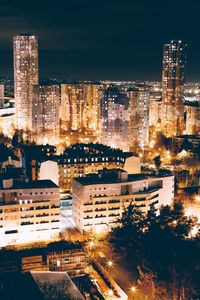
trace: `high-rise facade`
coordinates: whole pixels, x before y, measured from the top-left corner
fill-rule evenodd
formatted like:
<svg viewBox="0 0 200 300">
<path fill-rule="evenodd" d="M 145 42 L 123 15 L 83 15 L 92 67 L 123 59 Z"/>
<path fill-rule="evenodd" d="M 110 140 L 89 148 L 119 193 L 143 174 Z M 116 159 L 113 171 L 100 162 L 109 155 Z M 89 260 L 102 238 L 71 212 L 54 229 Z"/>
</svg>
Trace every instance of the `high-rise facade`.
<svg viewBox="0 0 200 300">
<path fill-rule="evenodd" d="M 128 139 L 129 117 L 129 100 L 125 92 L 121 91 L 116 88 L 108 88 L 107 90 L 103 91 L 101 101 L 101 140 L 103 144 L 107 145 L 112 147 L 121 149 L 125 151 L 129 150 Z"/>
<path fill-rule="evenodd" d="M 138 149 L 144 149 L 148 142 L 149 138 L 149 104 L 150 94 L 148 91 L 140 90 L 131 90 L 127 92 L 127 94 L 129 98 L 129 132 L 128 130 L 129 137 L 128 141 L 129 141 L 130 150 L 133 151 L 138 151 Z"/>
<path fill-rule="evenodd" d="M 4 85 L 0 84 L 0 108 L 3 108 L 4 106 Z"/>
<path fill-rule="evenodd" d="M 23 34 L 15 36 L 13 40 L 14 56 L 14 88 L 16 111 L 16 128 L 31 131 L 32 129 L 32 110 L 31 112 L 32 104 L 32 86 L 38 84 L 38 39 L 35 35 Z"/>
<path fill-rule="evenodd" d="M 161 92 L 150 92 L 149 105 L 149 126 L 153 126 L 154 127 L 159 123 L 161 122 L 161 115 L 162 97 Z"/>
<path fill-rule="evenodd" d="M 94 84 L 61 84 L 61 122 L 63 130 L 71 131 L 71 130 L 75 131 L 94 130 L 94 131 L 99 130 L 100 118 L 100 89 L 98 85 Z"/>
<path fill-rule="evenodd" d="M 185 106 L 186 123 L 185 134 L 194 135 L 192 134 L 196 135 L 200 134 L 200 104 L 196 103 L 188 103 Z"/>
<path fill-rule="evenodd" d="M 184 112 L 183 93 L 183 89 L 185 78 L 186 56 L 186 45 L 181 41 L 172 41 L 169 43 L 164 45 L 163 52 L 162 82 L 162 132 L 168 136 L 178 135 L 183 134 L 184 128 Z"/>
<path fill-rule="evenodd" d="M 32 93 L 32 129 L 35 141 L 39 144 L 45 144 L 56 145 L 59 143 L 60 135 L 59 112 L 59 86 L 55 85 L 50 86 L 46 85 L 34 85 Z"/>
<path fill-rule="evenodd" d="M 90 130 L 97 131 L 100 129 L 100 98 L 101 92 L 100 87 L 96 84 L 88 84 L 84 86 L 86 98 L 86 128 Z"/>
</svg>

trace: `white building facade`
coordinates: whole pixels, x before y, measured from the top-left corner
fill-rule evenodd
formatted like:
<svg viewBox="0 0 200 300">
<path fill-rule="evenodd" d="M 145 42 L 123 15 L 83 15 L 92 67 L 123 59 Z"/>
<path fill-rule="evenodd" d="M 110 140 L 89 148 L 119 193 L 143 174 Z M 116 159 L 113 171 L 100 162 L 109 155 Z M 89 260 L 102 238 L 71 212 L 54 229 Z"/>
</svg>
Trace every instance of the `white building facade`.
<svg viewBox="0 0 200 300">
<path fill-rule="evenodd" d="M 34 181 L 26 182 L 13 182 L 13 179 L 4 179 L 1 184 L 0 193 L 0 247 L 20 244 L 54 239 L 59 235 L 60 229 L 60 199 L 58 186 L 49 180 Z"/>
<path fill-rule="evenodd" d="M 160 176 L 145 176 L 142 174 L 129 175 L 125 170 L 104 170 L 96 174 L 91 174 L 85 177 L 77 178 L 73 180 L 73 215 L 78 230 L 82 233 L 89 231 L 92 231 L 98 233 L 109 230 L 112 227 L 117 225 L 118 220 L 125 208 L 131 203 L 142 210 L 145 214 L 153 204 L 158 211 L 161 205 L 171 205 L 174 195 L 174 176 L 171 174 Z"/>
</svg>

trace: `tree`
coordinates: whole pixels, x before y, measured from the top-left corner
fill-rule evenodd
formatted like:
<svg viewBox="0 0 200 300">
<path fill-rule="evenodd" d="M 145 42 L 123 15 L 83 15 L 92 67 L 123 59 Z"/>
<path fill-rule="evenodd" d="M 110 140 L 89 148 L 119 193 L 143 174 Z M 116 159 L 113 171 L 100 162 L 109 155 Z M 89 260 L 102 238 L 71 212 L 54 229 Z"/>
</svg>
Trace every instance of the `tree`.
<svg viewBox="0 0 200 300">
<path fill-rule="evenodd" d="M 5 145 L 4 144 L 0 144 L 0 161 L 2 162 L 7 160 L 8 158 L 8 156 L 12 155 L 12 151 Z"/>
<path fill-rule="evenodd" d="M 159 171 L 161 164 L 161 158 L 159 154 L 158 156 L 157 156 L 153 159 L 155 164 L 156 169 L 158 170 L 156 171 Z"/>
<path fill-rule="evenodd" d="M 131 203 L 126 209 L 125 207 L 121 217 L 120 219 L 119 217 L 119 226 L 113 229 L 111 235 L 111 241 L 118 245 L 119 246 L 124 247 L 125 244 L 126 246 L 127 252 L 129 257 L 133 257 L 136 253 L 135 250 L 138 250 L 140 237 L 145 228 L 144 216 L 141 210 L 138 209 L 135 205 Z"/>
<path fill-rule="evenodd" d="M 149 290 L 150 299 L 164 299 L 183 300 L 195 298 L 200 295 L 199 284 L 200 273 L 199 262 L 199 254 L 200 236 L 190 239 L 190 232 L 195 226 L 199 226 L 197 220 L 191 217 L 186 217 L 185 214 L 183 204 L 179 202 L 175 202 L 173 206 L 163 206 L 160 210 L 160 215 L 156 215 L 156 211 L 153 206 L 146 215 L 139 213 L 133 204 L 126 208 L 122 216 L 120 226 L 113 230 L 113 235 L 117 234 L 117 245 L 113 239 L 115 246 L 119 245 L 126 248 L 129 260 L 133 265 L 137 265 L 139 272 L 140 280 Z"/>
<path fill-rule="evenodd" d="M 153 204 L 150 208 L 150 209 L 147 213 L 145 220 L 145 230 L 147 230 L 157 222 L 157 210 Z"/>
<path fill-rule="evenodd" d="M 183 150 L 188 151 L 193 150 L 193 144 L 186 138 L 185 138 L 180 146 L 180 152 Z"/>
<path fill-rule="evenodd" d="M 11 142 L 13 147 L 15 148 L 19 147 L 19 136 L 17 132 L 14 133 L 16 134 L 14 134 Z"/>
</svg>

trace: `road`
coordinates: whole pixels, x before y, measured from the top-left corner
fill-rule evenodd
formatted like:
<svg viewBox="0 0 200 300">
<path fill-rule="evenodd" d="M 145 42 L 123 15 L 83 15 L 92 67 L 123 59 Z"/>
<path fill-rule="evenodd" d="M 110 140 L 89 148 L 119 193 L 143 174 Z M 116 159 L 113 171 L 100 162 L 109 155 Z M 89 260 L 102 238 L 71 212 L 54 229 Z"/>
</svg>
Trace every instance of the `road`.
<svg viewBox="0 0 200 300">
<path fill-rule="evenodd" d="M 96 259 L 103 264 L 103 265 L 109 272 L 111 276 L 122 289 L 128 295 L 128 299 L 133 299 L 134 295 L 134 300 L 146 300 L 150 299 L 145 291 L 144 294 L 144 288 L 138 287 L 133 295 L 130 289 L 132 285 L 137 285 L 137 273 L 131 265 L 127 260 L 125 253 L 121 252 L 121 253 L 114 251 L 113 245 L 106 241 L 100 241 L 96 242 L 93 251 L 90 253 L 93 258 L 94 255 Z M 66 211 L 61 212 L 62 236 L 67 240 L 78 241 L 84 241 L 85 237 L 76 230 L 71 211 Z M 99 256 L 99 252 L 103 252 L 105 255 L 105 260 L 103 261 Z M 108 268 L 107 261 L 110 260 L 113 262 L 112 267 Z"/>
<path fill-rule="evenodd" d="M 96 246 L 94 250 L 94 254 L 97 260 L 104 266 L 106 270 L 108 270 L 111 276 L 122 289 L 128 295 L 128 299 L 141 300 L 146 300 L 148 299 L 148 295 L 138 286 L 134 294 L 134 296 L 131 290 L 132 285 L 137 286 L 137 273 L 128 261 L 124 253 L 115 252 L 112 246 L 113 245 L 106 241 L 99 241 Z M 99 252 L 101 252 L 105 254 L 105 258 L 103 259 L 99 256 Z M 108 261 L 112 261 L 112 265 L 110 268 L 108 265 Z"/>
</svg>

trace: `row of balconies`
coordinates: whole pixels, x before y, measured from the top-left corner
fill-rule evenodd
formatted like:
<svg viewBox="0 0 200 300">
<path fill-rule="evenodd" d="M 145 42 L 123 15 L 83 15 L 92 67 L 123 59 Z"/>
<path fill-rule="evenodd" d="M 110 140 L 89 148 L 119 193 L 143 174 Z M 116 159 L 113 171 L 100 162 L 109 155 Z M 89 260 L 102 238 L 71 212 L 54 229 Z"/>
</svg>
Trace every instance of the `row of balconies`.
<svg viewBox="0 0 200 300">
<path fill-rule="evenodd" d="M 52 219 L 54 220 L 43 220 L 39 222 L 36 222 L 36 224 L 41 224 L 52 223 L 59 222 L 59 220 L 58 220 Z M 21 224 L 21 226 L 28 225 L 35 225 L 35 223 L 33 222 L 27 221 L 25 222 L 21 222 L 20 226 Z"/>
<path fill-rule="evenodd" d="M 88 202 L 84 203 L 85 206 L 90 205 L 97 205 L 108 204 L 112 204 L 119 203 L 122 201 L 120 200 L 116 200 L 118 199 L 114 200 L 102 201 L 95 201 L 94 203 L 92 202 Z"/>
<path fill-rule="evenodd" d="M 91 219 L 100 218 L 115 217 L 120 216 L 120 214 L 118 213 L 115 213 L 107 215 L 102 215 L 88 216 L 84 217 L 84 219 Z"/>
<path fill-rule="evenodd" d="M 93 209 L 84 211 L 84 213 L 89 213 L 94 211 L 97 212 L 105 211 L 110 210 L 119 210 L 120 209 L 119 205 L 118 207 L 101 208 L 99 210 L 98 208 L 94 210 Z"/>
</svg>

